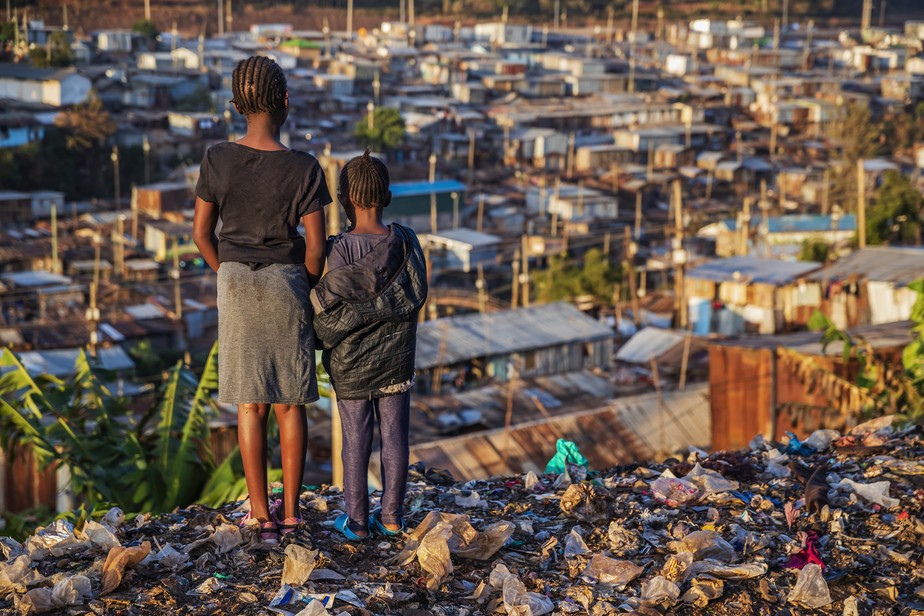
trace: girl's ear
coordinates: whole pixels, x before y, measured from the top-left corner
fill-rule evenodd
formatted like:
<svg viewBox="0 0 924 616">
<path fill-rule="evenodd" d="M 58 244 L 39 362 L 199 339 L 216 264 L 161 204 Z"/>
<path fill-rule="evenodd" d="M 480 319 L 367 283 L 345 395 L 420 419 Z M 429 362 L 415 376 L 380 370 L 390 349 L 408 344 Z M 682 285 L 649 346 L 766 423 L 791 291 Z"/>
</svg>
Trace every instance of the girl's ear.
<svg viewBox="0 0 924 616">
<path fill-rule="evenodd" d="M 243 115 L 245 115 L 241 111 L 236 101 L 234 100 L 231 101 L 231 102 L 234 108 L 237 112 L 238 114 Z"/>
<path fill-rule="evenodd" d="M 284 101 L 284 105 L 287 110 L 289 106 L 289 95 L 288 91 L 286 91 Z"/>
</svg>

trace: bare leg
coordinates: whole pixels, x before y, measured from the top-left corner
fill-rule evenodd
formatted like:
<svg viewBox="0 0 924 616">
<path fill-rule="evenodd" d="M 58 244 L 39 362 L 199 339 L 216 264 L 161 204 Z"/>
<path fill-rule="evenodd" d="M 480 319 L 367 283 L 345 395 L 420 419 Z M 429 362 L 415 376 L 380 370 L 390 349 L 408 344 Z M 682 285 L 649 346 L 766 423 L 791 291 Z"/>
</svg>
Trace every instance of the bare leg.
<svg viewBox="0 0 924 616">
<path fill-rule="evenodd" d="M 282 461 L 284 496 L 284 514 L 281 519 L 296 518 L 300 517 L 299 500 L 303 478 L 305 462 L 307 451 L 307 420 L 304 406 L 296 405 L 274 405 L 274 409 L 279 426 L 282 455 Z"/>
<path fill-rule="evenodd" d="M 251 516 L 262 522 L 270 521 L 270 515 L 268 509 L 267 486 L 267 447 L 266 424 L 270 405 L 264 404 L 240 404 L 238 408 L 238 440 L 245 473 L 246 482 L 251 502 Z"/>
</svg>

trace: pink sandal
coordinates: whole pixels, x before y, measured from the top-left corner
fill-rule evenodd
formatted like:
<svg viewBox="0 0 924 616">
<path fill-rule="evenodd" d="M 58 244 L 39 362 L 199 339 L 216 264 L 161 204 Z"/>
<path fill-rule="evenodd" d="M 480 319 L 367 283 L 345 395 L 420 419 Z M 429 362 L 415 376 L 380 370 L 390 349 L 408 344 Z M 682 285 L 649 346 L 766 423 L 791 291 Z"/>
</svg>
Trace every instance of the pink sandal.
<svg viewBox="0 0 924 616">
<path fill-rule="evenodd" d="M 280 537 L 284 537 L 293 532 L 303 523 L 303 519 L 300 517 L 290 517 L 283 520 L 276 519 L 276 524 Z"/>
<path fill-rule="evenodd" d="M 262 543 L 271 544 L 275 544 L 279 542 L 280 532 L 276 519 L 275 511 L 282 505 L 281 500 L 277 500 L 270 504 L 269 508 L 271 520 L 264 522 L 259 522 L 259 538 Z M 242 520 L 240 526 L 245 526 L 247 521 L 254 518 L 252 516 L 252 511 L 249 511 Z"/>
</svg>

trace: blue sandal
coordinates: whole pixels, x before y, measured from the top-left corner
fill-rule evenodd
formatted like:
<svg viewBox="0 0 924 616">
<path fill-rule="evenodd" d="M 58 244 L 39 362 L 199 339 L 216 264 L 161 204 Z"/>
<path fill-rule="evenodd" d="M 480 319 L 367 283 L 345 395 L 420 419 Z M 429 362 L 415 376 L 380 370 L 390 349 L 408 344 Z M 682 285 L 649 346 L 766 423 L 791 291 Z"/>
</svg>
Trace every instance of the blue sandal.
<svg viewBox="0 0 924 616">
<path fill-rule="evenodd" d="M 387 538 L 396 537 L 404 533 L 405 529 L 403 522 L 399 530 L 392 530 L 387 528 L 382 522 L 380 518 L 381 514 L 381 509 L 375 509 L 370 514 L 370 529 L 378 533 Z"/>
<path fill-rule="evenodd" d="M 364 537 L 357 534 L 349 528 L 349 516 L 345 513 L 340 515 L 335 519 L 334 528 L 350 541 L 359 542 L 367 540 L 371 534 Z"/>
</svg>

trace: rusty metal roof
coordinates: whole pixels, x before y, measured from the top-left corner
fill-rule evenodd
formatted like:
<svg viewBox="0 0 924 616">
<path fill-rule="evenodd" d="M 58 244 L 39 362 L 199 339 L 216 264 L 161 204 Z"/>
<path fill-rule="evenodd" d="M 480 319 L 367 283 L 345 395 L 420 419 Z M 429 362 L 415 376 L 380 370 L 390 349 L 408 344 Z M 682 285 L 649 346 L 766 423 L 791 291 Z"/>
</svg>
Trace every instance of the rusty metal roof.
<svg viewBox="0 0 924 616">
<path fill-rule="evenodd" d="M 896 247 L 877 246 L 860 249 L 839 259 L 830 266 L 810 274 L 807 278 L 818 281 L 834 281 L 843 280 L 853 276 L 863 279 L 881 282 L 891 282 L 899 286 L 905 286 L 924 275 L 924 249 L 917 247 Z"/>
<path fill-rule="evenodd" d="M 565 414 L 514 425 L 507 435 L 502 428 L 411 446 L 411 462 L 421 460 L 427 465 L 448 469 L 457 480 L 477 479 L 506 474 L 519 474 L 531 470 L 542 474 L 548 460 L 554 455 L 556 442 L 560 437 L 573 441 L 588 459 L 590 467 L 598 469 L 642 461 L 694 445 L 708 449 L 710 438 L 710 413 L 707 384 L 698 384 L 680 392 L 665 393 L 661 406 L 655 393 L 613 400 L 599 408 Z M 372 463 L 369 469 L 376 473 L 377 465 Z"/>
</svg>

